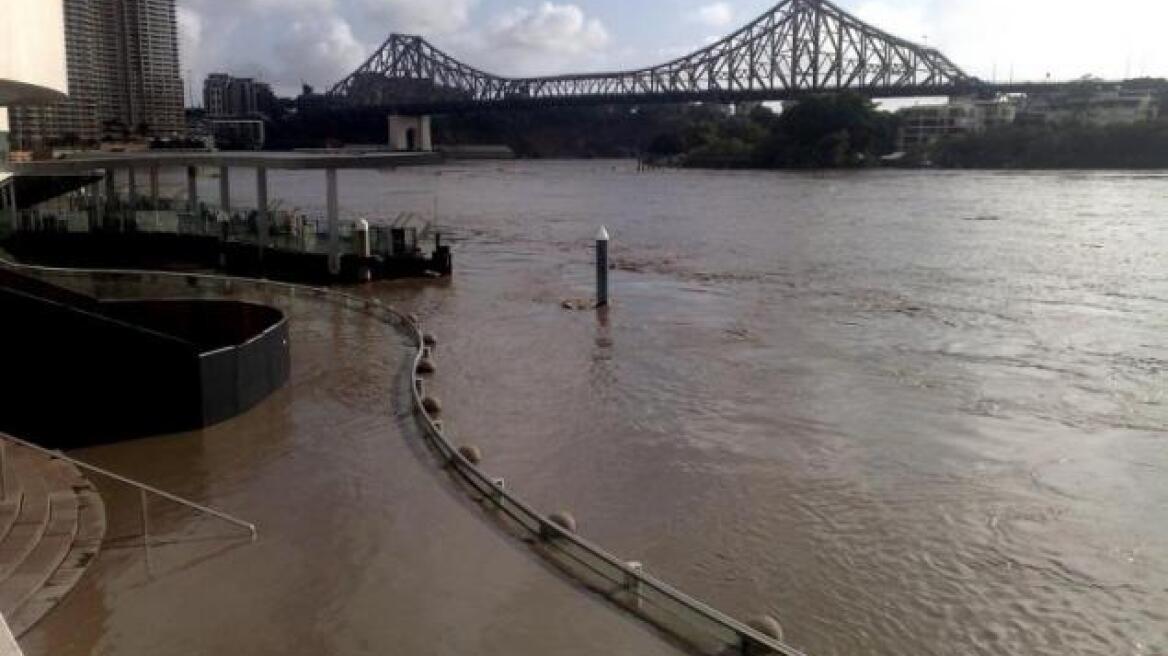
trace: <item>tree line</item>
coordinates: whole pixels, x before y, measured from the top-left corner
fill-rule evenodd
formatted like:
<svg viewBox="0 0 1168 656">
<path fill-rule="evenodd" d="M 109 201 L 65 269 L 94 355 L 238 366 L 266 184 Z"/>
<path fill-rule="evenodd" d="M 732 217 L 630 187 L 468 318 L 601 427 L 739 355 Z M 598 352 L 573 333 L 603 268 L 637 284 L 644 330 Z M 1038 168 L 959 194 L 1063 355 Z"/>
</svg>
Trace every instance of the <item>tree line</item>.
<svg viewBox="0 0 1168 656">
<path fill-rule="evenodd" d="M 841 94 L 807 98 L 776 112 L 764 104 L 739 109 L 709 104 L 546 108 L 527 111 L 477 111 L 433 117 L 434 143 L 507 145 L 521 158 L 638 158 L 654 164 L 683 167 L 790 169 L 857 168 L 882 165 L 882 157 L 896 152 L 900 118 L 859 95 Z M 1058 126 L 1019 124 L 991 129 L 982 133 L 950 136 L 893 163 L 900 166 L 934 166 L 946 168 L 1168 168 L 1168 119 L 1129 125 L 1103 126 L 1076 124 Z M 346 143 L 385 143 L 385 113 L 372 110 L 340 113 L 323 109 L 293 113 L 269 127 L 269 148 L 339 145 Z"/>
<path fill-rule="evenodd" d="M 927 154 L 928 160 L 935 166 L 946 168 L 1017 169 L 1149 169 L 1168 168 L 1168 119 L 1125 125 L 1100 126 L 1088 124 L 1075 124 L 1059 126 L 1037 125 L 1020 125 L 1006 126 L 978 134 L 951 137 L 934 145 Z"/>
<path fill-rule="evenodd" d="M 660 164 L 700 167 L 767 168 L 813 168 L 867 166 L 895 148 L 896 117 L 877 110 L 870 101 L 855 94 L 809 98 L 778 114 L 762 104 L 740 112 L 723 105 L 656 105 L 633 107 L 562 108 L 523 112 L 486 112 L 438 118 L 434 125 L 437 143 L 501 143 L 509 146 L 521 157 L 637 157 Z"/>
</svg>

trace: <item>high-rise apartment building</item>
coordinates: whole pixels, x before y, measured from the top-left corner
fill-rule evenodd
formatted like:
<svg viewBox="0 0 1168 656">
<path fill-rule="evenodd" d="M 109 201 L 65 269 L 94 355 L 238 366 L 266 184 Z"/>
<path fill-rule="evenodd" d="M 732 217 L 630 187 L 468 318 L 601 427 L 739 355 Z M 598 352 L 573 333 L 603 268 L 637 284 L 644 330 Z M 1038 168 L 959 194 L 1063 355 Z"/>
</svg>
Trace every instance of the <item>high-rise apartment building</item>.
<svg viewBox="0 0 1168 656">
<path fill-rule="evenodd" d="M 15 147 L 32 149 L 54 145 L 70 145 L 92 143 L 103 137 L 119 137 L 131 134 L 158 136 L 179 134 L 184 131 L 183 94 L 179 63 L 175 0 L 64 0 L 69 100 L 50 107 L 19 109 L 12 114 L 12 139 Z"/>
<path fill-rule="evenodd" d="M 119 78 L 113 94 L 103 102 L 103 120 L 120 117 L 134 133 L 157 135 L 176 135 L 184 132 L 183 87 L 180 71 L 175 0 L 97 0 L 104 4 L 113 6 L 115 20 L 109 24 L 107 36 L 122 49 L 116 58 L 107 62 L 107 66 L 116 62 L 115 77 Z"/>
<path fill-rule="evenodd" d="M 234 78 L 229 89 L 229 105 L 234 115 L 247 116 L 255 115 L 258 111 L 257 94 L 258 89 L 255 80 L 251 78 Z"/>
<path fill-rule="evenodd" d="M 228 74 L 217 73 L 208 75 L 204 82 L 203 97 L 203 104 L 206 115 L 212 117 L 217 117 L 230 115 L 228 104 L 229 90 L 232 78 Z"/>
<path fill-rule="evenodd" d="M 66 68 L 70 99 L 53 105 L 12 109 L 12 144 L 17 148 L 27 148 L 41 145 L 47 139 L 60 143 L 72 144 L 96 141 L 100 136 L 97 108 L 97 89 L 100 71 L 93 57 L 99 28 L 94 6 L 97 0 L 70 0 L 64 3 Z"/>
<path fill-rule="evenodd" d="M 207 75 L 203 89 L 204 108 L 208 117 L 250 117 L 271 112 L 275 106 L 275 97 L 269 85 L 251 78 L 239 78 L 221 73 Z"/>
</svg>

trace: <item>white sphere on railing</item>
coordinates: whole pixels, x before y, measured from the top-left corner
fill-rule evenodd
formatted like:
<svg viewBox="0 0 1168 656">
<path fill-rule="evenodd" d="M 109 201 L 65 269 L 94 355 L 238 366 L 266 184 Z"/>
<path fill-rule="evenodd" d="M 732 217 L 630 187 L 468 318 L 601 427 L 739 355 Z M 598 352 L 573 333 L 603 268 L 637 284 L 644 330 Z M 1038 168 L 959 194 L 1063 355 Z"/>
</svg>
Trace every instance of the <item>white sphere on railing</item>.
<svg viewBox="0 0 1168 656">
<path fill-rule="evenodd" d="M 482 455 L 481 451 L 478 447 L 471 445 L 465 445 L 458 448 L 458 452 L 462 457 L 473 465 L 479 465 L 482 461 Z"/>
<path fill-rule="evenodd" d="M 747 626 L 764 635 L 778 641 L 784 640 L 784 633 L 781 624 L 774 618 L 768 615 L 763 615 L 754 618 L 747 622 Z M 773 651 L 760 645 L 753 645 L 742 653 L 748 654 L 756 654 L 760 655 L 773 653 Z"/>
<path fill-rule="evenodd" d="M 548 521 L 553 524 L 570 533 L 577 533 L 577 523 L 574 517 L 570 512 L 561 510 L 553 513 L 548 516 Z"/>
</svg>

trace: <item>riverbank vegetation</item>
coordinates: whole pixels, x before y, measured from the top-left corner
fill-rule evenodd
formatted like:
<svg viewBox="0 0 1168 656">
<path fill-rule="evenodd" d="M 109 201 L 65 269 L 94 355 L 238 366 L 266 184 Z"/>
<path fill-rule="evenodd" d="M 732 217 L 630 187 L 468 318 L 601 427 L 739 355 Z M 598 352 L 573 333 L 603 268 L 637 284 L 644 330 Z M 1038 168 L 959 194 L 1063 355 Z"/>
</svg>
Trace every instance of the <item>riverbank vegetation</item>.
<svg viewBox="0 0 1168 656">
<path fill-rule="evenodd" d="M 898 115 L 879 110 L 871 101 L 858 95 L 811 97 L 777 112 L 765 105 L 741 106 L 736 112 L 722 105 L 669 105 L 548 108 L 528 111 L 480 111 L 434 117 L 435 144 L 505 145 L 521 158 L 638 158 L 650 164 L 673 167 L 791 169 L 856 168 L 881 165 L 881 157 L 897 152 Z M 952 136 L 896 160 L 890 164 L 906 167 L 1013 169 L 1101 168 L 1130 169 L 1168 168 L 1168 117 L 1152 122 L 1113 126 L 1075 125 L 1012 125 L 977 134 Z M 385 113 L 372 110 L 338 115 L 325 111 L 295 113 L 269 127 L 269 148 L 287 148 L 385 142 Z"/>
<path fill-rule="evenodd" d="M 435 138 L 438 143 L 500 143 L 510 147 L 521 157 L 640 157 L 652 163 L 677 166 L 733 168 L 815 168 L 867 166 L 877 162 L 879 156 L 895 150 L 896 120 L 893 115 L 878 111 L 870 101 L 854 94 L 807 99 L 779 114 L 760 104 L 735 112 L 723 106 L 711 105 L 578 108 L 547 109 L 534 112 L 482 113 L 436 119 Z"/>
<path fill-rule="evenodd" d="M 686 149 L 680 153 L 669 153 L 669 139 L 655 139 L 648 149 L 649 158 L 675 157 L 682 166 L 705 167 L 740 167 L 786 169 L 848 168 L 876 165 L 880 156 L 894 151 L 897 128 L 895 116 L 880 111 L 866 98 L 848 94 L 811 98 L 794 105 L 777 115 L 766 107 L 758 107 L 745 115 L 727 116 L 717 121 L 695 124 L 686 135 Z"/>
<path fill-rule="evenodd" d="M 1126 125 L 1098 126 L 1093 125 L 1037 126 L 1018 125 L 1004 127 L 981 134 L 953 137 L 936 143 L 926 155 L 933 165 L 944 168 L 1015 169 L 1149 169 L 1168 168 L 1168 120 L 1162 120 Z"/>
</svg>

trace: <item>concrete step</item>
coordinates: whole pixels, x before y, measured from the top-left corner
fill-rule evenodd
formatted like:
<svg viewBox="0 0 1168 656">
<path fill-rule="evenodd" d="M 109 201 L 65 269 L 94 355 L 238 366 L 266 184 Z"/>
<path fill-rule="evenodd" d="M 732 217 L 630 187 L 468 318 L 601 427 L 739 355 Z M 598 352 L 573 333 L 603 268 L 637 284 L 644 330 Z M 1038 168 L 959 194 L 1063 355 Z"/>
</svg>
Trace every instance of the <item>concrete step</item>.
<svg viewBox="0 0 1168 656">
<path fill-rule="evenodd" d="M 49 491 L 50 512 L 47 523 L 39 541 L 5 579 L 0 580 L 0 614 L 8 618 L 29 599 L 34 593 L 46 584 L 49 578 L 61 565 L 70 549 L 78 529 L 78 498 L 73 487 L 74 479 L 70 474 L 71 466 L 61 460 L 44 460 L 36 463 Z"/>
<path fill-rule="evenodd" d="M 23 493 L 20 482 L 16 476 L 12 459 L 7 457 L 10 446 L 4 443 L 0 443 L 0 464 L 3 468 L 0 478 L 0 516 L 0 542 L 5 538 L 15 523 L 23 498 Z"/>
<path fill-rule="evenodd" d="M 23 502 L 23 492 L 18 485 L 13 483 L 9 485 L 8 495 L 0 502 L 0 543 L 6 537 L 14 525 L 19 514 L 21 506 Z"/>
<path fill-rule="evenodd" d="M 10 615 L 6 615 L 12 631 L 19 636 L 28 631 L 75 587 L 100 551 L 106 530 L 106 518 L 104 504 L 98 492 L 90 483 L 86 482 L 84 487 L 77 491 L 78 505 L 78 522 L 76 535 L 68 551 L 60 565 L 47 580 L 43 586 Z"/>
<path fill-rule="evenodd" d="M 7 579 L 39 542 L 49 522 L 50 504 L 48 481 L 44 478 L 45 470 L 26 452 L 19 452 L 8 455 L 15 463 L 15 476 L 19 483 L 23 492 L 23 500 L 19 512 L 11 529 L 0 543 L 0 581 Z"/>
<path fill-rule="evenodd" d="M 17 638 L 27 631 L 72 589 L 99 551 L 105 532 L 105 507 L 95 487 L 70 463 L 25 449 L 9 446 L 8 456 L 18 501 L 8 500 L 0 503 L 0 514 L 7 503 L 14 515 L 10 530 L 0 540 L 0 612 Z"/>
</svg>

